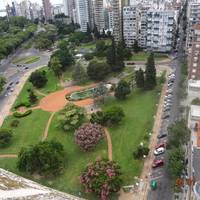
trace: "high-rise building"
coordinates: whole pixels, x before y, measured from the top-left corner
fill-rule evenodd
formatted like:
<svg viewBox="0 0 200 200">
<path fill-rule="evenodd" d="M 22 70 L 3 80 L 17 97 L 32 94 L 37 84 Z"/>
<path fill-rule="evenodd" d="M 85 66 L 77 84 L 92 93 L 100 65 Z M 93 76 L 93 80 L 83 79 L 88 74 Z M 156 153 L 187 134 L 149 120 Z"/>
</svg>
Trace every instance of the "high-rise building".
<svg viewBox="0 0 200 200">
<path fill-rule="evenodd" d="M 125 43 L 128 47 L 132 47 L 134 43 L 134 41 L 138 39 L 138 11 L 137 6 L 128 6 L 123 8 L 123 38 L 125 42 Z"/>
<path fill-rule="evenodd" d="M 11 6 L 8 4 L 6 7 L 7 16 L 16 16 L 16 9 L 15 4 L 13 1 Z"/>
<path fill-rule="evenodd" d="M 112 8 L 112 12 L 113 24 L 113 36 L 115 41 L 118 42 L 122 39 L 122 13 L 121 15 L 122 11 L 122 7 L 121 0 L 112 0 L 111 4 Z"/>
<path fill-rule="evenodd" d="M 52 6 L 49 0 L 42 0 L 44 12 L 45 17 L 44 15 L 46 21 L 50 19 L 52 19 Z"/>
<path fill-rule="evenodd" d="M 171 51 L 172 48 L 174 43 L 174 11 L 172 10 L 156 10 L 152 9 L 147 12 L 147 40 L 146 44 L 147 50 L 154 51 L 163 52 L 167 52 Z"/>
<path fill-rule="evenodd" d="M 200 0 L 191 0 L 193 1 L 188 1 L 187 18 L 187 33 L 186 44 L 186 48 L 190 51 L 192 39 L 193 32 L 193 28 L 196 23 L 200 22 Z"/>
<path fill-rule="evenodd" d="M 198 23 L 192 27 L 193 31 L 192 33 L 191 44 L 191 54 L 189 54 L 188 64 L 189 68 L 189 79 L 196 80 L 200 80 L 200 23 Z"/>
<path fill-rule="evenodd" d="M 104 29 L 105 28 L 104 13 L 103 4 L 103 0 L 94 0 L 93 5 L 94 13 L 93 11 L 94 15 L 94 22 L 97 27 L 98 30 L 100 31 Z"/>
</svg>

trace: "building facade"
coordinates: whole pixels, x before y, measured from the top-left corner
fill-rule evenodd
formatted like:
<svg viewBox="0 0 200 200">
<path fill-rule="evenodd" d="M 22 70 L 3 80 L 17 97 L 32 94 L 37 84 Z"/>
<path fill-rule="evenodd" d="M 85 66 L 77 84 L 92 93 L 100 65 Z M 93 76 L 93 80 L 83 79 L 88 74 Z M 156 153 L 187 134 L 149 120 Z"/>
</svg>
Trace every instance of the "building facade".
<svg viewBox="0 0 200 200">
<path fill-rule="evenodd" d="M 200 22 L 192 27 L 193 29 L 192 39 L 191 46 L 191 54 L 189 54 L 188 64 L 189 68 L 189 79 L 196 80 L 200 80 Z"/>
<path fill-rule="evenodd" d="M 127 47 L 132 47 L 134 43 L 134 41 L 138 39 L 138 11 L 137 6 L 125 6 L 127 7 L 123 7 L 123 38 Z"/>
<path fill-rule="evenodd" d="M 200 1 L 198 0 L 193 0 L 188 2 L 187 17 L 187 30 L 186 47 L 187 49 L 190 53 L 190 49 L 192 44 L 193 26 L 197 23 L 200 22 Z"/>
<path fill-rule="evenodd" d="M 93 5 L 94 13 L 93 11 L 94 15 L 94 20 L 95 24 L 97 27 L 98 31 L 102 31 L 105 27 L 104 15 L 103 0 L 94 0 Z"/>
<path fill-rule="evenodd" d="M 147 31 L 146 46 L 147 50 L 157 52 L 169 52 L 172 50 L 174 42 L 174 11 L 160 10 L 156 10 L 152 9 L 154 10 L 149 10 L 147 13 Z"/>
<path fill-rule="evenodd" d="M 52 6 L 49 0 L 42 0 L 44 12 L 44 16 L 46 21 L 52 19 Z"/>
</svg>

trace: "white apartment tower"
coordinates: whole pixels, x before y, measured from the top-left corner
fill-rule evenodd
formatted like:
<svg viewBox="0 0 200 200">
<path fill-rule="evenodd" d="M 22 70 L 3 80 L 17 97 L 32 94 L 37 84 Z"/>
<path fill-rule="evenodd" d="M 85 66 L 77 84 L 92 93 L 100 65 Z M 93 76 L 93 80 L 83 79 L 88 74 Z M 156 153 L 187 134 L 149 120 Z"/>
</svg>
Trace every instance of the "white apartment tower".
<svg viewBox="0 0 200 200">
<path fill-rule="evenodd" d="M 138 11 L 137 6 L 127 6 L 123 8 L 123 36 L 125 43 L 127 46 L 128 47 L 132 47 L 134 43 L 134 41 L 138 39 Z"/>
<path fill-rule="evenodd" d="M 174 11 L 160 10 L 149 10 L 147 13 L 147 40 L 146 44 L 147 50 L 161 52 L 170 52 L 173 46 L 173 42 L 174 36 L 173 38 L 174 32 Z"/>
<path fill-rule="evenodd" d="M 105 28 L 104 13 L 103 4 L 103 0 L 94 0 L 93 4 L 94 14 L 94 19 L 95 25 L 96 25 L 98 30 L 100 31 L 104 29 Z"/>
<path fill-rule="evenodd" d="M 191 0 L 193 1 L 188 1 L 187 18 L 188 23 L 187 26 L 187 31 L 186 46 L 189 51 L 190 51 L 190 50 L 192 43 L 193 28 L 196 23 L 200 22 L 200 0 Z"/>
</svg>

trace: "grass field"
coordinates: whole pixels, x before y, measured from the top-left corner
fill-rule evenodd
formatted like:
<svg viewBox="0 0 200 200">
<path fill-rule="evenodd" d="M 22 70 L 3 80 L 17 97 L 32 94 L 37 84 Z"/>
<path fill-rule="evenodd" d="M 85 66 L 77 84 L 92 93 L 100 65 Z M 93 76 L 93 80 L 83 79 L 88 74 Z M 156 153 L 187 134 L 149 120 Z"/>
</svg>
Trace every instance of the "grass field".
<svg viewBox="0 0 200 200">
<path fill-rule="evenodd" d="M 130 59 L 130 60 L 137 61 L 146 61 L 149 55 L 149 53 L 145 52 L 140 52 L 138 53 L 133 55 Z M 168 56 L 164 54 L 155 53 L 154 56 L 154 57 L 156 61 L 160 61 L 168 58 Z"/>
<path fill-rule="evenodd" d="M 156 91 L 152 91 L 141 93 L 143 92 L 135 91 L 126 101 L 120 101 L 110 98 L 104 107 L 104 109 L 114 105 L 122 107 L 125 113 L 125 118 L 119 126 L 109 129 L 112 138 L 113 148 L 113 159 L 119 162 L 119 163 L 122 168 L 123 173 L 123 177 L 125 185 L 133 183 L 134 176 L 139 176 L 141 172 L 143 164 L 143 161 L 139 160 L 133 160 L 133 152 L 136 148 L 140 142 L 144 141 L 144 136 L 151 131 L 153 124 L 153 116 L 156 111 L 156 104 L 158 101 L 159 97 Z"/>
<path fill-rule="evenodd" d="M 40 141 L 48 120 L 50 113 L 40 110 L 34 110 L 31 114 L 26 117 L 22 118 L 16 118 L 12 116 L 7 117 L 4 122 L 2 127 L 5 128 L 12 129 L 13 131 L 13 137 L 11 145 L 5 148 L 1 149 L 0 154 L 7 153 L 18 153 L 21 147 L 25 147 L 25 146 L 34 144 Z M 14 119 L 18 119 L 19 121 L 19 126 L 15 128 L 11 128 L 10 124 Z"/>
<path fill-rule="evenodd" d="M 40 61 L 40 57 L 38 56 L 28 56 L 26 57 L 22 57 L 14 59 L 13 62 L 15 64 L 30 64 L 38 61 L 39 59 Z"/>
</svg>

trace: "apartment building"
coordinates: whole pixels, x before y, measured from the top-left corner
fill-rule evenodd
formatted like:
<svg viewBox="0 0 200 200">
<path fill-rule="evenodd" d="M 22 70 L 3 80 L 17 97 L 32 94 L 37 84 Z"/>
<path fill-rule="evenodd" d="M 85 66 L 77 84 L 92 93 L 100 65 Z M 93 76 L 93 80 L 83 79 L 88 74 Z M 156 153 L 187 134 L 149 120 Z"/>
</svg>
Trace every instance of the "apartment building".
<svg viewBox="0 0 200 200">
<path fill-rule="evenodd" d="M 171 51 L 172 48 L 174 43 L 174 11 L 172 10 L 152 10 L 150 9 L 147 13 L 147 36 L 146 46 L 147 50 L 158 52 L 167 52 Z"/>
<path fill-rule="evenodd" d="M 42 0 L 43 6 L 44 11 L 45 19 L 46 20 L 52 19 L 52 6 L 49 0 Z"/>
<path fill-rule="evenodd" d="M 192 43 L 190 42 L 192 42 L 193 28 L 196 23 L 200 22 L 200 0 L 193 0 L 188 2 L 187 17 L 187 23 L 188 21 L 187 30 L 186 47 L 188 51 L 189 52 L 190 52 Z"/>
<path fill-rule="evenodd" d="M 104 14 L 103 4 L 103 0 L 94 0 L 93 4 L 94 14 L 94 22 L 97 27 L 98 31 L 102 31 L 105 27 Z"/>
<path fill-rule="evenodd" d="M 200 23 L 196 23 L 192 28 L 193 30 L 192 34 L 191 49 L 191 55 L 190 53 L 188 61 L 189 71 L 189 79 L 196 80 L 200 80 Z"/>
<path fill-rule="evenodd" d="M 123 8 L 123 36 L 125 43 L 127 47 L 132 47 L 134 43 L 134 41 L 138 39 L 138 11 L 137 6 L 127 6 Z"/>
</svg>

